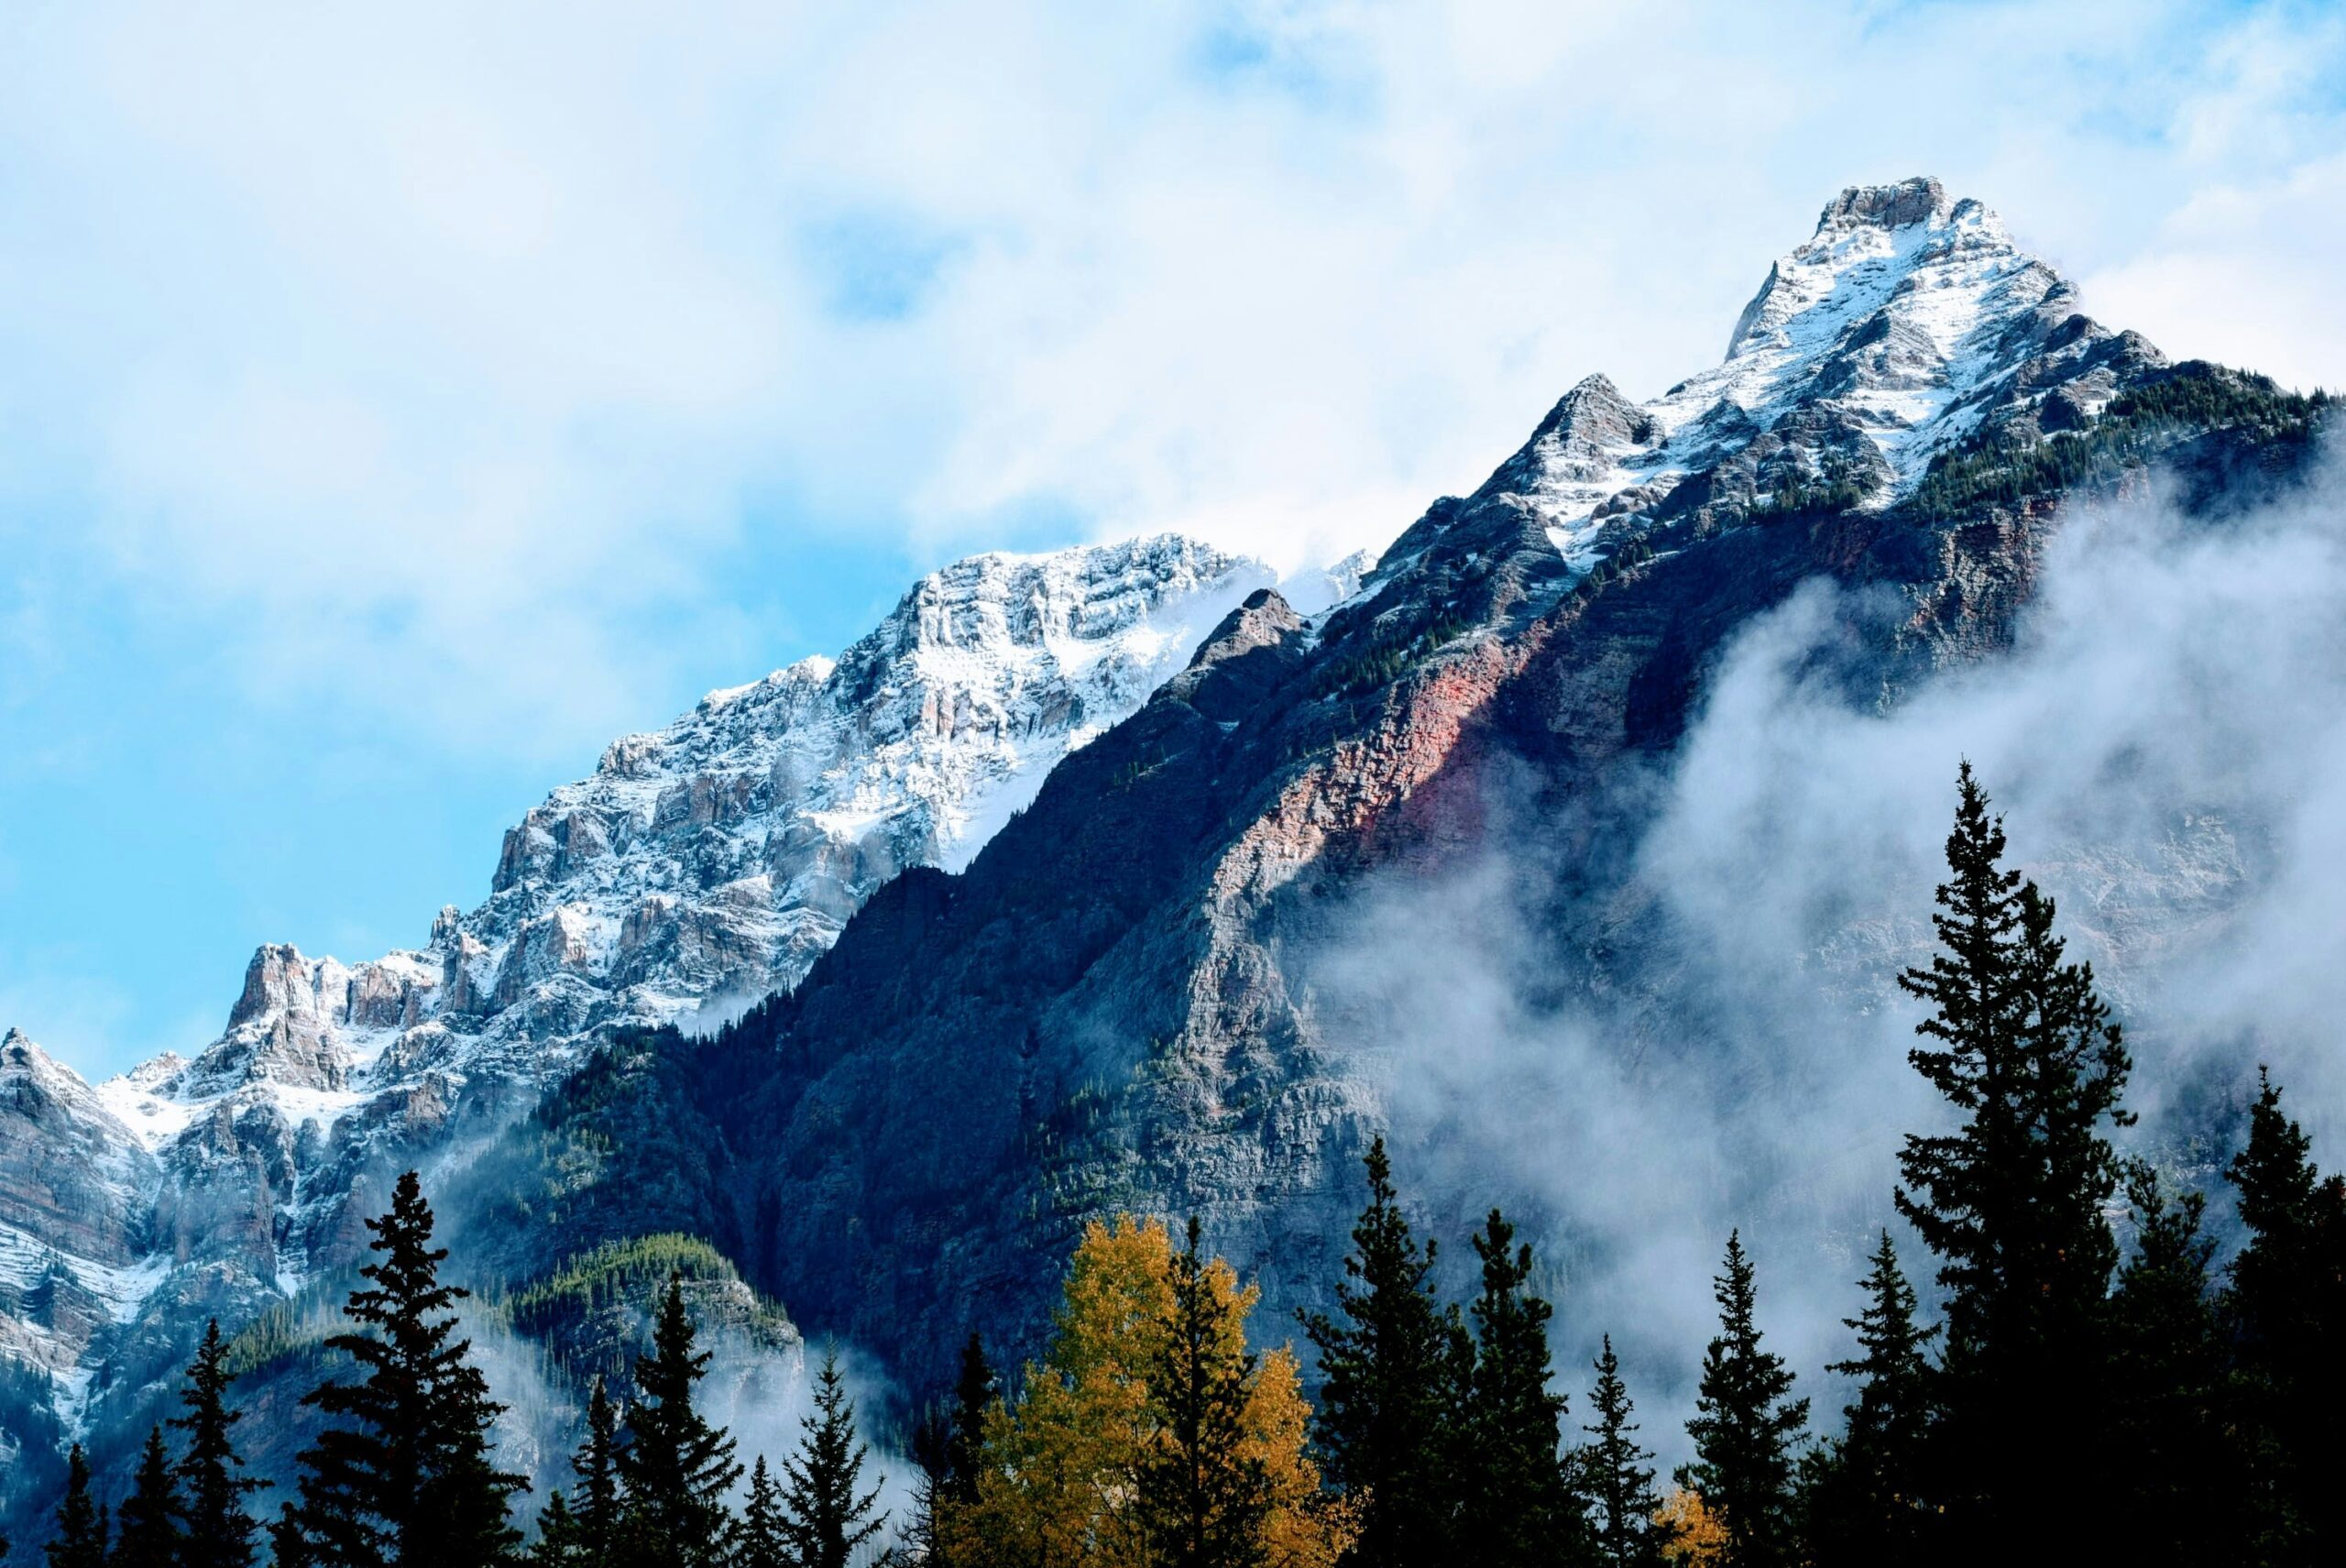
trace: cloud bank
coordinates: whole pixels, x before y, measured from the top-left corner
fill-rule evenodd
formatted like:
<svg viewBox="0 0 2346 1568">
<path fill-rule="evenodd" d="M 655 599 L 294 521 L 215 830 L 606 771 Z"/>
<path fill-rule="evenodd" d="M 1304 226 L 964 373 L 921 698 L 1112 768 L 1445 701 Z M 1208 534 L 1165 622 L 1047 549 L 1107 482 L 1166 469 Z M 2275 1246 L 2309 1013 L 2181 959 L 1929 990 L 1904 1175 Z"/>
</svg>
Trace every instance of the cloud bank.
<svg viewBox="0 0 2346 1568">
<path fill-rule="evenodd" d="M 1707 1287 L 1729 1227 L 1740 1226 L 1760 1264 L 1764 1322 L 1834 1424 L 1843 1392 L 1820 1369 L 1845 1351 L 1862 1252 L 1879 1225 L 1892 1227 L 1917 1277 L 1931 1266 L 1889 1205 L 1901 1134 L 1936 1127 L 1946 1113 L 1905 1059 L 1918 1012 L 1891 977 L 1930 951 L 1929 916 L 1961 757 L 1970 757 L 2008 819 L 2012 859 L 2055 895 L 2073 952 L 2091 959 L 2133 1042 L 2137 1146 L 2209 1190 L 2215 1213 L 2230 1212 L 2219 1174 L 2255 1063 L 2269 1061 L 2327 1168 L 2346 1157 L 2346 1063 L 2335 1043 L 2346 981 L 2336 958 L 2346 906 L 2335 875 L 2346 833 L 2346 473 L 2334 459 L 2303 494 L 2220 524 L 2189 521 L 2156 494 L 2076 508 L 2056 536 L 2012 652 L 1941 674 L 1892 705 L 1852 703 L 1847 673 L 1868 622 L 1894 623 L 1896 606 L 1814 582 L 1739 636 L 1668 773 L 1639 782 L 1651 812 L 1626 885 L 1557 935 L 1540 908 L 1556 875 L 1529 821 L 1500 852 L 1439 886 L 1388 889 L 1371 900 L 1332 981 L 1348 992 L 1347 1015 L 1395 1019 L 1383 1047 L 1399 1130 L 1427 1189 L 1529 1206 L 1551 1239 L 1566 1384 L 1578 1388 L 1598 1335 L 1609 1332 L 1644 1381 L 1652 1439 L 1673 1452 L 1700 1351 L 1716 1323 Z M 1577 986 L 1590 931 L 1618 946 L 1600 990 Z"/>
</svg>

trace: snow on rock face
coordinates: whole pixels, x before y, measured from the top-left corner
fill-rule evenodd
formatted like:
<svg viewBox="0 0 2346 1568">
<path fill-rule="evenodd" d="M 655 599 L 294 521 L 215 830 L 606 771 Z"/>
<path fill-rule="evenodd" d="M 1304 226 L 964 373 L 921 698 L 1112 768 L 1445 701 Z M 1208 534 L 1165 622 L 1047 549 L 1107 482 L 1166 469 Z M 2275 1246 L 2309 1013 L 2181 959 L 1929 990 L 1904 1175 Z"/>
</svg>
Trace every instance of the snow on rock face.
<svg viewBox="0 0 2346 1568">
<path fill-rule="evenodd" d="M 1559 551 L 1579 570 L 1593 565 L 1615 519 L 1667 520 L 1727 495 L 1747 506 L 1808 487 L 1845 486 L 1879 506 L 1909 491 L 1936 456 L 1990 419 L 2026 412 L 2059 386 L 2090 411 L 2106 394 L 2112 350 L 2155 359 L 2148 345 L 2076 316 L 2074 290 L 2049 267 L 2018 248 L 1994 214 L 1974 200 L 1951 201 L 1936 180 L 1913 179 L 1892 186 L 1848 188 L 1825 208 L 1812 238 L 1777 261 L 1733 329 L 1725 360 L 1644 404 L 1631 404 L 1602 376 L 1589 378 L 1563 397 L 1526 445 L 1494 475 L 1476 499 L 1512 496 L 1540 516 Z M 1697 475 L 1713 479 L 1689 497 L 1673 494 Z"/>
<path fill-rule="evenodd" d="M 558 789 L 507 833 L 488 900 L 468 914 L 444 908 L 425 947 L 350 965 L 272 944 L 256 952 L 222 1036 L 190 1062 L 168 1056 L 93 1088 L 13 1032 L 0 1050 L 0 1348 L 54 1373 L 76 1407 L 107 1350 L 105 1325 L 181 1310 L 188 1279 L 210 1305 L 281 1294 L 364 1246 L 348 1202 L 376 1157 L 421 1146 L 456 1115 L 466 1086 L 478 1078 L 543 1082 L 602 1031 L 630 1024 L 707 1025 L 800 976 L 879 884 L 911 864 L 960 869 L 1034 793 L 1057 760 L 1134 712 L 1235 604 L 1273 578 L 1266 568 L 1175 536 L 1036 555 L 981 554 L 932 574 L 838 660 L 809 659 L 747 685 L 712 693 L 665 729 L 612 742 L 592 776 Z"/>
</svg>

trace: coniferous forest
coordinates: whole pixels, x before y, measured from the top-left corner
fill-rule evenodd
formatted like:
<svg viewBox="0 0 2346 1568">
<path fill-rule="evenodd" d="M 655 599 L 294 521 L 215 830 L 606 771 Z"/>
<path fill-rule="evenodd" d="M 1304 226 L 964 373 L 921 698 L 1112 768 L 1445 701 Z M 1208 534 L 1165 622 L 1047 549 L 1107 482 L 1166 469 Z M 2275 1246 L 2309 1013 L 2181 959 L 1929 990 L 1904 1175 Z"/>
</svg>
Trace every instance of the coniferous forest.
<svg viewBox="0 0 2346 1568">
<path fill-rule="evenodd" d="M 1609 1336 L 1591 1366 L 1557 1366 L 1533 1247 L 1496 1209 L 1469 1238 L 1475 1288 L 1447 1299 L 1385 1143 L 1366 1151 L 1362 1205 L 1332 1310 L 1290 1325 L 1253 1321 L 1256 1292 L 1187 1224 L 1126 1216 L 1091 1223 L 1069 1262 L 1048 1348 L 1025 1366 L 995 1366 L 970 1324 L 935 1325 L 961 1347 L 958 1379 L 883 1433 L 869 1431 L 836 1355 L 820 1358 L 795 1448 L 748 1454 L 696 1398 L 710 1360 L 672 1267 L 624 1400 L 595 1382 L 566 1491 L 504 1468 L 496 1440 L 500 1404 L 463 1330 L 465 1289 L 443 1277 L 432 1209 L 414 1172 L 400 1179 L 307 1405 L 323 1426 L 282 1489 L 247 1473 L 227 1345 L 215 1323 L 182 1378 L 181 1413 L 150 1431 L 129 1495 L 105 1507 L 76 1447 L 46 1550 L 50 1568 L 839 1568 L 882 1562 L 983 1568 L 1411 1568 L 1420 1564 L 1759 1568 L 1989 1561 L 2315 1564 L 2346 1558 L 2346 1532 L 2329 1497 L 2346 1388 L 2346 1179 L 2317 1170 L 2279 1084 L 2262 1080 L 2244 1146 L 2222 1170 L 2245 1240 L 2221 1263 L 2202 1220 L 2211 1192 L 2178 1190 L 2121 1148 L 2131 1058 L 2089 967 L 2067 957 L 2053 901 L 2005 862 L 2004 829 L 1967 765 L 1937 898 L 1935 953 L 1900 980 L 1925 1011 L 1910 1060 L 1950 1112 L 1941 1130 L 1904 1136 L 1892 1202 L 1913 1241 L 1882 1232 L 1847 1290 L 1846 1404 L 1822 1409 L 1768 1342 L 1768 1268 L 1734 1231 L 1719 1239 L 1716 1335 L 1686 1354 L 1700 1368 L 1688 1461 L 1661 1475 Z M 907 1456 L 911 1485 L 884 1496 L 873 1439 Z"/>
</svg>

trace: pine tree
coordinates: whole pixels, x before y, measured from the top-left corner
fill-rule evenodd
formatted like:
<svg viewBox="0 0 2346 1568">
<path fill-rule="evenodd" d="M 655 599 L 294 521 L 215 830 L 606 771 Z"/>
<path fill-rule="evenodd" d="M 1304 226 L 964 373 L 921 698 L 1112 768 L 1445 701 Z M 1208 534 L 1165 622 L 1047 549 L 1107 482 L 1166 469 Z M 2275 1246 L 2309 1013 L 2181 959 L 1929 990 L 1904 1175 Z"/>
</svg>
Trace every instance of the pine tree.
<svg viewBox="0 0 2346 1568">
<path fill-rule="evenodd" d="M 226 1346 L 216 1320 L 209 1321 L 180 1396 L 184 1413 L 170 1421 L 171 1428 L 185 1434 L 185 1449 L 175 1470 L 181 1489 L 181 1518 L 184 1531 L 181 1556 L 185 1568 L 251 1568 L 257 1523 L 245 1510 L 244 1497 L 269 1486 L 268 1482 L 243 1475 L 245 1462 L 236 1450 L 232 1432 L 244 1412 L 229 1409 L 225 1398 L 231 1377 L 225 1367 Z"/>
<path fill-rule="evenodd" d="M 538 1537 L 528 1552 L 528 1562 L 535 1568 L 581 1568 L 584 1562 L 578 1521 L 559 1487 L 552 1490 L 539 1518 Z"/>
<path fill-rule="evenodd" d="M 1860 1355 L 1827 1365 L 1828 1370 L 1859 1379 L 1857 1401 L 1845 1407 L 1846 1434 L 1838 1443 L 1814 1450 L 1804 1466 L 1808 1533 L 1812 1555 L 1820 1567 L 1913 1560 L 1920 1553 L 1928 1521 L 1922 1497 L 1927 1479 L 1933 1373 L 1924 1348 L 1940 1331 L 1917 1323 L 1917 1297 L 1899 1265 L 1893 1242 L 1885 1229 L 1861 1287 L 1868 1298 L 1858 1318 L 1843 1321 L 1857 1333 Z"/>
<path fill-rule="evenodd" d="M 1780 1356 L 1763 1350 L 1755 1317 L 1755 1271 L 1739 1243 L 1739 1233 L 1730 1233 L 1722 1275 L 1714 1279 L 1723 1332 L 1709 1343 L 1698 1387 L 1697 1415 L 1687 1423 L 1698 1457 L 1677 1472 L 1678 1484 L 1697 1494 L 1726 1527 L 1725 1568 L 1770 1568 L 1795 1562 L 1793 1455 L 1805 1424 L 1808 1400 L 1789 1398 L 1794 1379 Z"/>
<path fill-rule="evenodd" d="M 978 1333 L 972 1332 L 961 1348 L 958 1376 L 949 1400 L 932 1400 L 923 1410 L 909 1435 L 908 1449 L 917 1472 L 914 1509 L 904 1526 L 899 1558 L 946 1568 L 954 1559 L 955 1533 L 950 1520 L 957 1512 L 975 1507 L 979 1495 L 979 1470 L 984 1448 L 986 1411 L 996 1397 L 995 1380 Z"/>
<path fill-rule="evenodd" d="M 175 1568 L 181 1560 L 181 1533 L 175 1519 L 180 1506 L 160 1425 L 151 1427 L 136 1475 L 133 1493 L 121 1506 L 117 1518 L 118 1531 L 111 1561 L 112 1568 Z"/>
<path fill-rule="evenodd" d="M 45 1549 L 49 1568 L 106 1568 L 108 1554 L 106 1513 L 90 1494 L 91 1474 L 84 1451 L 77 1442 L 70 1450 L 67 1489 L 56 1515 L 57 1535 Z"/>
<path fill-rule="evenodd" d="M 1946 1299 L 1946 1331 L 1933 1484 L 1942 1493 L 1960 1553 L 1977 1556 L 2029 1522 L 2061 1552 L 2086 1551 L 2087 1515 L 2073 1506 L 2077 1455 L 2099 1452 L 2106 1435 L 2105 1300 L 2118 1247 L 2103 1211 L 2116 1190 L 2121 1167 L 2103 1130 L 2131 1122 L 2120 1102 L 2131 1062 L 2086 965 L 2066 961 L 2052 900 L 2001 863 L 2006 839 L 1967 762 L 1935 923 L 1944 951 L 1900 976 L 1900 985 L 1933 1007 L 1909 1059 L 1959 1113 L 1955 1132 L 1905 1138 L 1896 1205 L 1936 1255 Z"/>
<path fill-rule="evenodd" d="M 628 1440 L 617 1465 L 625 1498 L 621 1557 L 632 1568 L 719 1568 L 730 1554 L 734 1526 L 725 1497 L 742 1473 L 731 1437 L 701 1416 L 694 1406 L 694 1387 L 705 1375 L 711 1354 L 695 1350 L 696 1332 L 684 1302 L 681 1273 L 672 1272 L 654 1332 L 652 1354 L 638 1359 L 636 1381 L 641 1398 L 628 1412 Z"/>
<path fill-rule="evenodd" d="M 2346 1535 L 2325 1491 L 2334 1468 L 2319 1458 L 2334 1447 L 2337 1412 L 2346 1407 L 2346 1351 L 2337 1329 L 2346 1319 L 2346 1179 L 2321 1177 L 2309 1157 L 2310 1140 L 2280 1108 L 2280 1091 L 2262 1070 L 2246 1146 L 2227 1170 L 2250 1238 L 2231 1264 L 2222 1312 L 2239 1363 L 2232 1417 L 2253 1467 L 2246 1529 L 2263 1561 L 2289 1563 L 2333 1561 Z"/>
<path fill-rule="evenodd" d="M 2243 1477 L 2235 1473 L 2236 1452 L 2222 1425 L 2225 1365 L 2209 1286 L 2213 1242 L 2200 1235 L 2204 1200 L 2197 1191 L 2170 1202 L 2152 1168 L 2137 1163 L 2130 1173 L 2129 1194 L 2137 1233 L 2136 1252 L 2122 1268 L 2111 1302 L 2113 1418 L 2110 1461 L 2116 1493 L 2109 1548 L 2128 1563 L 2181 1567 L 2220 1560 L 2239 1548 L 2243 1531 L 2238 1509 Z"/>
<path fill-rule="evenodd" d="M 784 1462 L 784 1531 L 797 1568 L 848 1568 L 861 1550 L 884 1529 L 885 1515 L 873 1512 L 879 1489 L 858 1494 L 868 1449 L 857 1438 L 854 1413 L 835 1354 L 827 1353 L 816 1382 L 814 1411 L 802 1419 L 802 1437 L 797 1453 Z"/>
<path fill-rule="evenodd" d="M 1573 1451 L 1576 1485 L 1593 1516 L 1593 1560 L 1607 1568 L 1659 1568 L 1662 1555 L 1653 1519 L 1662 1502 L 1654 1486 L 1653 1453 L 1641 1448 L 1633 1439 L 1639 1426 L 1629 1420 L 1634 1409 L 1619 1372 L 1619 1365 L 1607 1333 L 1595 1367 L 1597 1376 L 1590 1398 L 1597 1424 L 1582 1427 L 1594 1440 Z"/>
<path fill-rule="evenodd" d="M 289 1501 L 281 1504 L 277 1518 L 267 1527 L 274 1568 L 313 1568 L 318 1561 L 317 1553 L 303 1528 L 295 1504 Z"/>
<path fill-rule="evenodd" d="M 618 1417 L 599 1375 L 592 1383 L 587 1409 L 587 1431 L 573 1456 L 576 1505 L 565 1507 L 569 1517 L 575 1559 L 580 1568 L 607 1568 L 615 1561 L 623 1509 L 619 1491 Z"/>
<path fill-rule="evenodd" d="M 521 1541 L 508 1517 L 510 1495 L 528 1486 L 525 1478 L 493 1468 L 490 1431 L 502 1407 L 489 1399 L 484 1376 L 468 1360 L 469 1342 L 452 1338 L 459 1321 L 453 1307 L 467 1293 L 438 1278 L 446 1249 L 432 1247 L 433 1215 L 412 1170 L 400 1177 L 389 1212 L 367 1223 L 378 1257 L 359 1271 L 367 1284 L 352 1291 L 344 1312 L 359 1329 L 330 1337 L 327 1345 L 351 1358 L 364 1374 L 356 1383 L 328 1381 L 303 1398 L 332 1422 L 300 1459 L 304 1470 L 297 1523 L 320 1561 L 333 1568 L 385 1568 L 389 1564 L 427 1564 L 431 1568 L 476 1568 L 507 1560 Z"/>
<path fill-rule="evenodd" d="M 984 1445 L 987 1411 L 998 1396 L 998 1382 L 987 1359 L 980 1334 L 972 1331 L 962 1350 L 955 1390 L 955 1400 L 946 1456 L 946 1471 L 951 1497 L 958 1503 L 965 1505 L 976 1502 L 979 1473 Z"/>
<path fill-rule="evenodd" d="M 1185 1248 L 1171 1256 L 1169 1307 L 1147 1380 L 1155 1438 L 1139 1464 L 1137 1497 L 1154 1561 L 1177 1568 L 1248 1568 L 1265 1560 L 1264 1530 L 1272 1509 L 1270 1485 L 1264 1463 L 1250 1449 L 1246 1417 L 1258 1362 L 1244 1347 L 1242 1306 L 1215 1288 L 1201 1252 L 1200 1222 L 1189 1218 Z"/>
<path fill-rule="evenodd" d="M 734 1562 L 736 1568 L 795 1568 L 795 1559 L 793 1554 L 781 1497 L 763 1457 L 760 1456 L 752 1466 L 749 1496 L 744 1508 Z"/>
<path fill-rule="evenodd" d="M 1591 1553 L 1584 1515 L 1573 1497 L 1561 1453 L 1561 1419 L 1568 1405 L 1564 1397 L 1552 1389 L 1548 1326 L 1553 1309 L 1529 1288 L 1533 1270 L 1532 1247 L 1516 1242 L 1513 1228 L 1495 1208 L 1472 1243 L 1481 1265 L 1481 1292 L 1469 1311 L 1475 1329 L 1475 1352 L 1464 1414 L 1461 1471 L 1463 1502 L 1457 1537 L 1460 1554 L 1489 1568 L 1585 1561 Z"/>
<path fill-rule="evenodd" d="M 1343 1321 L 1318 1312 L 1303 1316 L 1303 1326 L 1318 1352 L 1323 1387 L 1314 1431 L 1329 1480 L 1365 1502 L 1350 1562 L 1361 1568 L 1410 1568 L 1450 1557 L 1455 1498 L 1450 1477 L 1455 1453 L 1453 1420 L 1466 1338 L 1462 1321 L 1439 1305 L 1431 1283 L 1436 1246 L 1429 1240 L 1421 1251 L 1399 1206 L 1383 1139 L 1379 1136 L 1365 1156 L 1371 1200 L 1352 1232 L 1354 1247 L 1336 1292 Z"/>
</svg>

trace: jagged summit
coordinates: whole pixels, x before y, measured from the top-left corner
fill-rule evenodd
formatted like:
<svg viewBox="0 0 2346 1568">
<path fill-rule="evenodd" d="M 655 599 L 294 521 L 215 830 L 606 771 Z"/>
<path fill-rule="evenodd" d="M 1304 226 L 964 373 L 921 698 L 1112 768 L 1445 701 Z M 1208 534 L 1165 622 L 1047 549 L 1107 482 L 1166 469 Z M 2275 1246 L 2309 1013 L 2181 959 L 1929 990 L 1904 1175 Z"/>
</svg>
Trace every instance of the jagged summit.
<svg viewBox="0 0 2346 1568">
<path fill-rule="evenodd" d="M 2076 313 L 2074 289 L 2047 265 L 2018 247 L 1995 214 L 1977 200 L 1953 200 L 1935 179 L 1917 178 L 1889 185 L 1847 188 L 1824 207 L 1812 237 L 1777 260 L 1734 326 L 1723 361 L 1644 404 L 1630 404 L 1605 377 L 1588 377 L 1565 396 L 1474 499 L 1511 498 L 1539 517 L 1571 568 L 1584 572 L 1620 540 L 1693 524 L 1697 532 L 1820 493 L 1859 505 L 1886 506 L 1912 489 L 1935 458 L 1989 422 L 2027 420 L 2051 397 L 2089 418 L 2127 371 L 2164 362 L 2142 339 L 2110 332 Z"/>
<path fill-rule="evenodd" d="M 351 964 L 272 942 L 253 954 L 221 1036 L 189 1061 L 166 1056 L 93 1087 L 12 1029 L 0 1047 L 0 1343 L 53 1373 L 81 1409 L 90 1376 L 155 1313 L 174 1330 L 213 1312 L 237 1322 L 362 1245 L 345 1210 L 379 1157 L 433 1143 L 466 1115 L 494 1119 L 492 1085 L 520 1083 L 525 1102 L 595 1038 L 624 1025 L 701 1022 L 795 982 L 874 889 L 909 865 L 959 869 L 1029 798 L 1058 760 L 1135 710 L 1236 606 L 1274 579 L 1267 567 L 1168 534 L 1033 556 L 992 553 L 952 564 L 919 581 L 876 628 L 834 659 L 810 658 L 743 685 L 714 691 L 665 728 L 614 740 L 591 776 L 556 789 L 506 834 L 487 901 L 468 912 L 443 907 L 423 946 Z M 91 1304 L 38 1319 L 14 1303 L 60 1289 Z"/>
<path fill-rule="evenodd" d="M 1069 1229 L 1113 1208 L 1205 1217 L 1219 1250 L 1259 1266 L 1278 1316 L 1337 1275 L 1360 1146 L 1389 1104 L 1353 1005 L 1316 965 L 1348 900 L 1438 866 L 1587 867 L 1554 971 L 1653 1005 L 1640 1039 L 1678 1033 L 1671 972 L 1648 965 L 1628 846 L 1730 639 L 1815 576 L 1903 597 L 1872 671 L 1887 695 L 1950 661 L 2008 648 L 2065 492 L 2189 445 L 2251 467 L 2304 433 L 2304 413 L 2231 372 L 2178 367 L 2074 313 L 2066 284 L 2015 247 L 1986 209 L 1918 181 L 1848 191 L 1768 273 L 1723 362 L 1646 403 L 1596 376 L 1573 387 L 1475 496 L 1442 499 L 1389 550 L 1277 589 L 1266 569 L 1174 538 L 1039 557 L 977 556 L 927 577 L 853 647 L 709 694 L 665 728 L 614 740 L 591 775 L 554 791 L 507 835 L 487 900 L 441 910 L 422 947 L 349 965 L 275 944 L 256 952 L 220 1039 L 92 1089 L 17 1036 L 0 1043 L 0 1354 L 49 1372 L 55 1408 L 93 1433 L 144 1434 L 144 1409 L 208 1316 L 240 1324 L 357 1255 L 370 1181 L 412 1164 L 478 1184 L 449 1221 L 495 1247 L 494 1277 L 542 1277 L 590 1236 L 705 1232 L 800 1321 L 890 1354 L 951 1348 L 934 1324 L 1003 1325 L 1014 1355 L 1044 1319 L 1029 1285 L 1056 1279 Z M 702 1026 L 777 986 L 787 989 L 707 1050 L 661 1035 L 581 1080 L 566 1078 L 585 1046 L 641 1023 Z"/>
<path fill-rule="evenodd" d="M 1892 184 L 1847 187 L 1820 213 L 1816 231 L 1821 235 L 1829 228 L 1868 226 L 1891 230 L 1949 218 L 1954 207 L 1938 179 L 1919 175 Z"/>
</svg>

